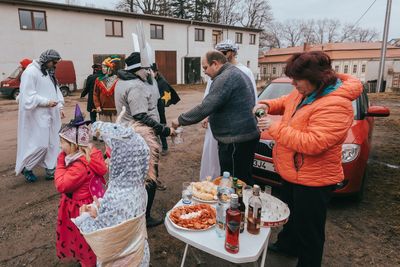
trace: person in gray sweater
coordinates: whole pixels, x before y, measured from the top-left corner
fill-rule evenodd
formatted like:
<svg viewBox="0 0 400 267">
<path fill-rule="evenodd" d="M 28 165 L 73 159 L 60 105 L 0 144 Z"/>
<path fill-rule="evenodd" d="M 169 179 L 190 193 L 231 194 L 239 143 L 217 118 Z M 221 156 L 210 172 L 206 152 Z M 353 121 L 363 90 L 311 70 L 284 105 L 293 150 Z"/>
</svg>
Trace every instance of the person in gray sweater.
<svg viewBox="0 0 400 267">
<path fill-rule="evenodd" d="M 202 60 L 202 66 L 204 71 L 213 81 L 208 95 L 203 99 L 202 103 L 187 112 L 182 114 L 176 119 L 172 121 L 172 127 L 176 128 L 197 123 L 208 117 L 213 136 L 218 142 L 218 152 L 221 171 L 229 171 L 233 177 L 237 177 L 250 185 L 255 184 L 251 174 L 255 150 L 260 135 L 257 126 L 257 122 L 252 111 L 255 104 L 255 96 L 251 81 L 244 73 L 233 65 L 228 63 L 224 55 L 218 51 L 209 51 Z"/>
</svg>

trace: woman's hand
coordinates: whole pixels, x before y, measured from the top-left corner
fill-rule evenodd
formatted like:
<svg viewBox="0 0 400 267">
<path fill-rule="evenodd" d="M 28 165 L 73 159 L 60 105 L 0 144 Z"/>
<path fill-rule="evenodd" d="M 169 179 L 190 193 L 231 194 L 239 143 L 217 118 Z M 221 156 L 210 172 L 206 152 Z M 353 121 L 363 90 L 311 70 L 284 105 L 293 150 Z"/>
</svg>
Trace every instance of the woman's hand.
<svg viewBox="0 0 400 267">
<path fill-rule="evenodd" d="M 271 118 L 270 120 L 269 118 L 265 116 L 263 117 L 258 119 L 258 123 L 257 125 L 258 127 L 261 131 L 268 130 L 272 124 Z"/>
<path fill-rule="evenodd" d="M 259 109 L 263 109 L 267 115 L 268 111 L 268 105 L 264 104 L 256 104 L 253 109 L 253 114 L 256 114 L 256 111 Z"/>
<path fill-rule="evenodd" d="M 96 110 L 99 114 L 102 110 L 102 108 L 101 107 L 97 107 Z"/>
</svg>

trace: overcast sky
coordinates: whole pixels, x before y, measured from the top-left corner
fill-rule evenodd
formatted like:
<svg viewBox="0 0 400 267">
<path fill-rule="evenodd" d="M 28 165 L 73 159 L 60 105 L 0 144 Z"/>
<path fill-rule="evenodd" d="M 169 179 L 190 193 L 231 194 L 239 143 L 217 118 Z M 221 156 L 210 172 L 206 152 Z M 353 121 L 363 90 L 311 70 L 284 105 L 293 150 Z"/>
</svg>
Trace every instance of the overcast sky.
<svg viewBox="0 0 400 267">
<path fill-rule="evenodd" d="M 288 19 L 316 19 L 327 18 L 338 19 L 343 23 L 355 23 L 375 0 L 269 0 L 275 20 L 283 22 Z M 375 28 L 381 35 L 383 31 L 387 0 L 377 0 L 374 4 L 357 25 L 361 27 Z M 391 18 L 389 32 L 389 40 L 393 38 L 400 38 L 400 0 L 392 0 L 392 5 Z M 74 0 L 81 5 L 90 4 L 94 4 L 96 7 L 103 8 L 113 9 L 120 0 Z M 65 3 L 65 0 L 48 0 L 46 1 Z M 381 39 L 382 35 L 378 38 Z"/>
</svg>

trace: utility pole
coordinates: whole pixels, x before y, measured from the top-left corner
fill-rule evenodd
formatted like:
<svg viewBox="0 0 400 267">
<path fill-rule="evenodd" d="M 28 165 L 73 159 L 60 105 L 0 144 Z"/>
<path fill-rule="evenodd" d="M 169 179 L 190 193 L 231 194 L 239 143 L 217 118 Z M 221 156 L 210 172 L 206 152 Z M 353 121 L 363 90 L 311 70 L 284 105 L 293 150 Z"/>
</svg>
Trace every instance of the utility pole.
<svg viewBox="0 0 400 267">
<path fill-rule="evenodd" d="M 377 84 L 377 92 L 381 92 L 381 86 L 383 82 L 383 75 L 385 64 L 386 51 L 387 47 L 388 32 L 390 19 L 391 7 L 392 0 L 387 0 L 386 16 L 385 17 L 384 29 L 382 43 L 380 60 L 378 77 Z"/>
</svg>

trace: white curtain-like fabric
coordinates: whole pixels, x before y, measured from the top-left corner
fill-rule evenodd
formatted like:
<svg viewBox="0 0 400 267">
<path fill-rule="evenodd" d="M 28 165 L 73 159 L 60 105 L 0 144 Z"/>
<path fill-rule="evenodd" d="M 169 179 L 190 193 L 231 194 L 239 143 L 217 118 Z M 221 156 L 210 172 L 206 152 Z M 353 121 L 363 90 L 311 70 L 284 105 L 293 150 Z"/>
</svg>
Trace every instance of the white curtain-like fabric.
<svg viewBox="0 0 400 267">
<path fill-rule="evenodd" d="M 210 125 L 208 123 L 208 127 L 206 130 L 204 142 L 203 146 L 203 150 L 200 169 L 200 181 L 205 180 L 207 176 L 211 176 L 213 179 L 221 175 L 221 171 L 219 162 L 218 149 L 218 144 L 217 140 L 213 137 Z M 234 65 L 247 75 L 250 79 L 252 83 L 255 96 L 255 103 L 257 103 L 257 90 L 255 81 L 254 76 L 250 69 L 240 63 Z M 212 83 L 212 79 L 208 79 L 208 80 L 204 96 L 203 98 L 207 96 L 209 92 Z"/>
<path fill-rule="evenodd" d="M 20 94 L 18 98 L 19 106 L 18 118 L 17 149 L 17 155 L 15 171 L 17 175 L 21 173 L 24 167 L 30 170 L 38 165 L 50 169 L 55 168 L 58 155 L 60 151 L 60 143 L 58 133 L 61 127 L 61 120 L 60 111 L 64 104 L 64 99 L 59 88 L 54 85 L 49 75 L 44 76 L 40 69 L 40 65 L 34 60 L 21 75 Z M 49 101 L 56 101 L 59 103 L 54 107 L 48 107 Z"/>
</svg>

